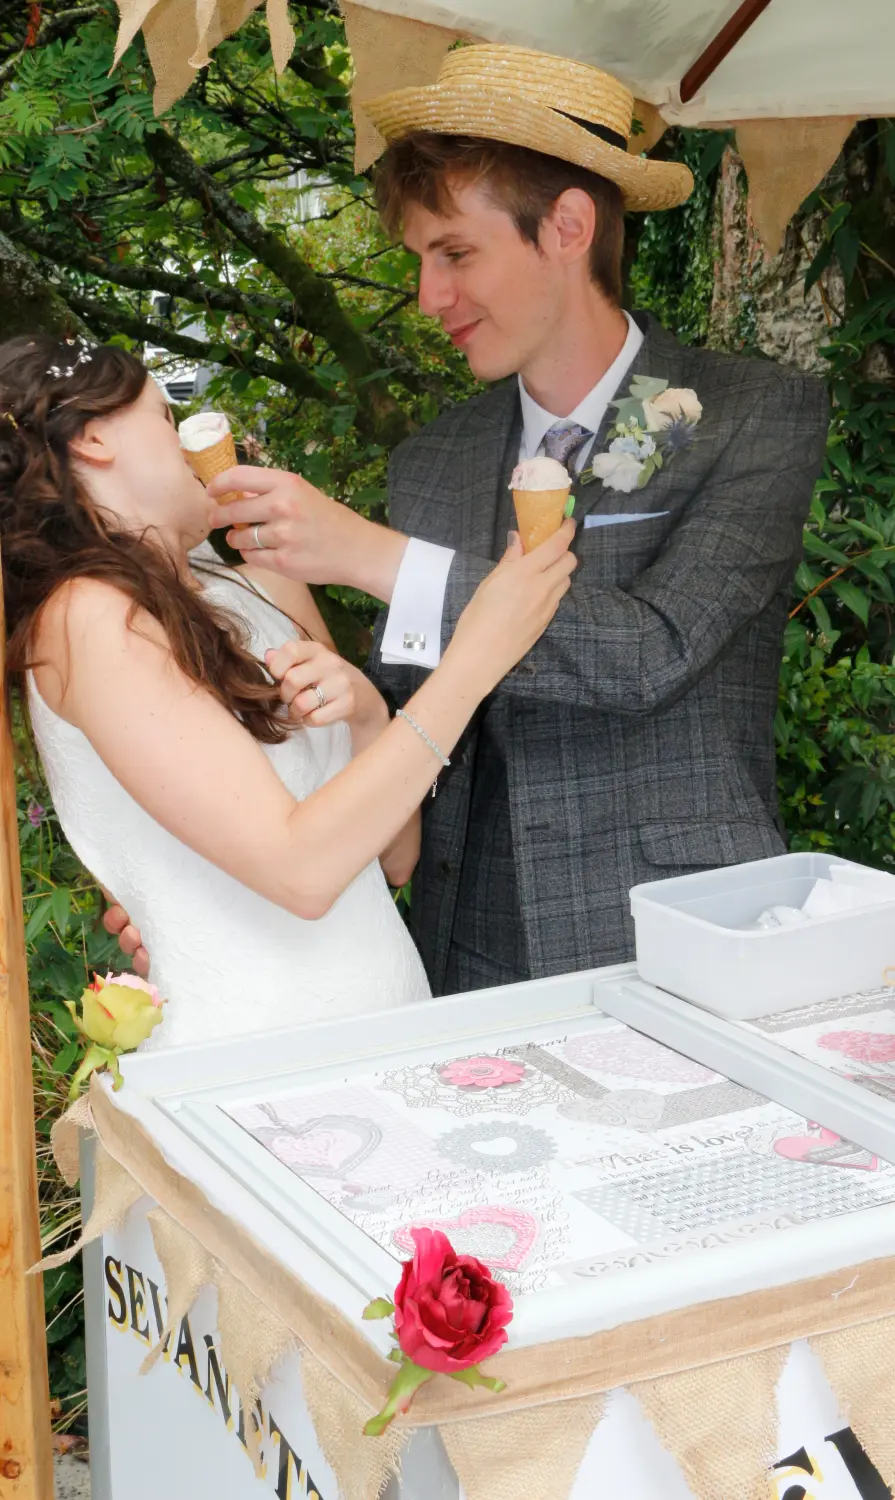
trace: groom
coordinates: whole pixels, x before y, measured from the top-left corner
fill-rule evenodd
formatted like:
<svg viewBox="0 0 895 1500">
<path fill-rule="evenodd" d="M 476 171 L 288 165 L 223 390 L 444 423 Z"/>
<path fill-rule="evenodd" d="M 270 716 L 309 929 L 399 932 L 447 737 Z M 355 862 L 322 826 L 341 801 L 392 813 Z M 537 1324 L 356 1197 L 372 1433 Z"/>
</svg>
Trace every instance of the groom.
<svg viewBox="0 0 895 1500">
<path fill-rule="evenodd" d="M 621 310 L 623 210 L 659 210 L 684 201 L 693 185 L 687 168 L 628 154 L 633 99 L 619 83 L 587 66 L 504 46 L 476 45 L 449 52 L 436 86 L 402 90 L 364 106 L 389 144 L 376 175 L 383 222 L 420 258 L 420 305 L 466 354 L 473 374 L 495 387 L 448 412 L 395 450 L 389 472 L 391 530 L 374 526 L 291 475 L 244 471 L 243 486 L 260 493 L 221 512 L 221 524 L 252 523 L 228 538 L 257 564 L 310 581 L 350 584 L 383 600 L 371 669 L 397 702 L 405 701 L 439 657 L 466 602 L 502 552 L 514 520 L 509 480 L 518 459 L 547 453 L 581 477 L 575 486 L 578 566 L 570 593 L 539 643 L 501 685 L 462 741 L 425 812 L 422 857 L 412 885 L 411 926 L 436 993 L 451 993 L 623 961 L 633 956 L 628 890 L 638 882 L 779 854 L 773 728 L 783 627 L 812 488 L 823 458 L 828 411 L 820 384 L 770 363 L 684 348 L 650 318 Z M 212 495 L 237 488 L 232 473 L 215 482 Z"/>
</svg>

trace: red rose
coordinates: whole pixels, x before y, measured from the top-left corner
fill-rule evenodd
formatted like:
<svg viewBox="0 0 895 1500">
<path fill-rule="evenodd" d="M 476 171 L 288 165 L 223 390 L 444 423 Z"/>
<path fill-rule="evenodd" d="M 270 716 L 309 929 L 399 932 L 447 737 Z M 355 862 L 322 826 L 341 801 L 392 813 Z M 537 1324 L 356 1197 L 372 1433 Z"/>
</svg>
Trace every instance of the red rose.
<svg viewBox="0 0 895 1500">
<path fill-rule="evenodd" d="M 512 1299 L 506 1287 L 494 1279 L 486 1266 L 473 1257 L 456 1254 L 444 1232 L 418 1227 L 410 1232 L 416 1249 L 413 1260 L 405 1262 L 401 1279 L 395 1293 L 394 1327 L 402 1352 L 417 1365 L 439 1374 L 455 1374 L 496 1353 L 507 1341 L 506 1327 L 513 1315 Z"/>
</svg>

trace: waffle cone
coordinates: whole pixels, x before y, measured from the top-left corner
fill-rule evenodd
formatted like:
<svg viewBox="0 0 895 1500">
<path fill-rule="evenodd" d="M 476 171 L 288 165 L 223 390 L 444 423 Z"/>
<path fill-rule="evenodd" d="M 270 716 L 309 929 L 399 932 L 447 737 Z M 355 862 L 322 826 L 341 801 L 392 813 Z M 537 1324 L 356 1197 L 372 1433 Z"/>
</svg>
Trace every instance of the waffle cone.
<svg viewBox="0 0 895 1500">
<path fill-rule="evenodd" d="M 206 487 L 216 476 L 237 465 L 238 461 L 233 436 L 229 433 L 212 446 L 197 451 L 183 450 L 188 462 L 194 473 Z M 231 492 L 219 498 L 217 503 L 222 505 L 227 504 L 240 498 L 240 492 Z"/>
<path fill-rule="evenodd" d="M 524 551 L 528 553 L 545 541 L 558 530 L 563 521 L 570 490 L 568 486 L 561 489 L 545 490 L 514 490 L 513 494 L 518 527 Z"/>
</svg>

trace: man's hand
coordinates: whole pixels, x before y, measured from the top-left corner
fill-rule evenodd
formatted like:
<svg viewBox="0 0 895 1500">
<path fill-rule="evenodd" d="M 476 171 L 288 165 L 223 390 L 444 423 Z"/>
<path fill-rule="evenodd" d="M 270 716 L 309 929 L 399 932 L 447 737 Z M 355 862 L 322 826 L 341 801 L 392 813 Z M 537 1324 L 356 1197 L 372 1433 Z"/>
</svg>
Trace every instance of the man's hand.
<svg viewBox="0 0 895 1500">
<path fill-rule="evenodd" d="M 238 490 L 246 497 L 218 508 L 212 520 L 213 528 L 240 528 L 228 531 L 227 543 L 242 553 L 245 562 L 302 582 L 321 584 L 337 583 L 355 587 L 388 604 L 407 543 L 407 538 L 364 519 L 349 508 L 327 496 L 300 477 L 282 471 L 238 466 L 216 477 L 207 488 L 211 500 Z"/>
<path fill-rule="evenodd" d="M 150 970 L 150 957 L 142 942 L 141 932 L 131 923 L 128 913 L 115 900 L 109 892 L 102 888 L 104 897 L 109 904 L 103 916 L 103 925 L 109 934 L 118 938 L 119 945 L 124 954 L 131 959 L 134 972 L 144 979 L 148 978 Z"/>
</svg>

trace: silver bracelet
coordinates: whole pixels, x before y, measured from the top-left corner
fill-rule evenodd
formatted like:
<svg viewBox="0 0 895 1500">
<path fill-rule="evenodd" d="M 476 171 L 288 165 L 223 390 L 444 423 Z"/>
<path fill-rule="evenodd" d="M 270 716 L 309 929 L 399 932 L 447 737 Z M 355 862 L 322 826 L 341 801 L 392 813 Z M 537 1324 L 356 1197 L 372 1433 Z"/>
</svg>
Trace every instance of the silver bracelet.
<svg viewBox="0 0 895 1500">
<path fill-rule="evenodd" d="M 403 709 L 398 709 L 395 716 L 402 718 L 417 732 L 445 769 L 450 767 L 451 761 L 442 751 L 415 719 Z M 431 789 L 432 796 L 435 796 L 437 788 L 437 775 Z"/>
</svg>

